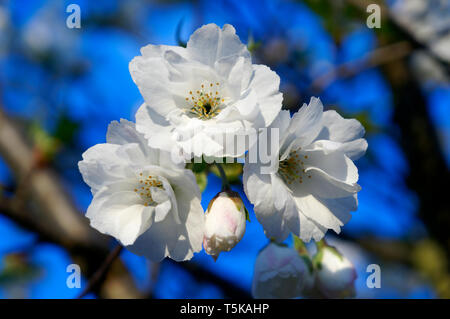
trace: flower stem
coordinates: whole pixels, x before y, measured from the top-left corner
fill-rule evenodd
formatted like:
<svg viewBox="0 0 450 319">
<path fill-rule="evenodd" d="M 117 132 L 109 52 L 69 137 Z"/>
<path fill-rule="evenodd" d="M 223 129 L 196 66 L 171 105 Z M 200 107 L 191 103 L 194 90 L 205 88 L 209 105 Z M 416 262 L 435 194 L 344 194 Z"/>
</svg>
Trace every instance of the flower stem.
<svg viewBox="0 0 450 319">
<path fill-rule="evenodd" d="M 298 253 L 302 256 L 308 256 L 308 251 L 303 241 L 298 237 L 294 235 L 293 234 L 294 242 L 294 247 Z"/>
<path fill-rule="evenodd" d="M 216 166 L 220 174 L 222 181 L 222 191 L 229 190 L 230 188 L 229 182 L 228 181 L 224 170 L 222 164 L 218 163 L 214 163 Z"/>
<path fill-rule="evenodd" d="M 325 240 L 326 239 L 322 239 L 322 240 L 315 242 L 317 249 L 320 250 L 327 246 L 327 244 Z"/>
</svg>

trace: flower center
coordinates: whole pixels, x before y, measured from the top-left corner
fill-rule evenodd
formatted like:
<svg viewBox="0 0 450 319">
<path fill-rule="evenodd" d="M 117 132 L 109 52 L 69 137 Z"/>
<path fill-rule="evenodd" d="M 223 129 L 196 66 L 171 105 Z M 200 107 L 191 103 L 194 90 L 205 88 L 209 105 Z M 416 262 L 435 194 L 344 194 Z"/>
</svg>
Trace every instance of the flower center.
<svg viewBox="0 0 450 319">
<path fill-rule="evenodd" d="M 304 160 L 308 159 L 308 156 L 306 155 L 301 156 L 298 152 L 301 149 L 291 152 L 287 158 L 279 163 L 279 168 L 278 172 L 282 177 L 286 183 L 291 184 L 296 181 L 303 184 L 303 177 L 311 178 L 311 175 L 307 174 L 304 167 Z"/>
<path fill-rule="evenodd" d="M 164 188 L 162 182 L 157 178 L 159 177 L 149 175 L 148 177 L 145 177 L 143 173 L 140 173 L 140 178 L 138 186 L 133 190 L 143 199 L 144 203 L 144 206 L 148 206 L 152 205 L 157 204 L 154 200 L 152 196 L 152 188 L 158 188 L 164 190 Z"/>
<path fill-rule="evenodd" d="M 224 101 L 224 98 L 222 98 L 219 89 L 220 83 L 216 82 L 217 83 L 202 84 L 198 90 L 189 92 L 189 96 L 185 98 L 189 105 L 188 110 L 190 114 L 200 119 L 205 120 L 213 118 L 219 114 L 221 110 L 220 106 L 221 106 Z"/>
</svg>

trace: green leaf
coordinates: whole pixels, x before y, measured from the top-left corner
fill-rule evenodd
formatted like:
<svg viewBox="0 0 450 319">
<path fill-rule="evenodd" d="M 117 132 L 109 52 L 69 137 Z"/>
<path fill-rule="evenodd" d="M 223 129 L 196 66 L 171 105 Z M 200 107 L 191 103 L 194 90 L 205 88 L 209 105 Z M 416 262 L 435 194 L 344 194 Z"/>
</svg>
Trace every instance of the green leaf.
<svg viewBox="0 0 450 319">
<path fill-rule="evenodd" d="M 30 127 L 29 132 L 36 148 L 42 153 L 47 160 L 51 160 L 60 149 L 62 145 L 61 141 L 50 134 L 46 131 L 44 129 L 38 122 L 34 122 Z"/>
<path fill-rule="evenodd" d="M 262 43 L 258 41 L 258 42 L 255 41 L 252 35 L 250 35 L 247 44 L 248 42 L 247 46 L 250 53 L 254 53 L 255 51 L 261 47 Z"/>
<path fill-rule="evenodd" d="M 32 264 L 29 260 L 27 256 L 21 253 L 13 253 L 4 257 L 3 262 L 3 267 L 0 273 L 0 285 L 5 286 L 20 283 L 28 282 L 38 278 L 42 274 L 42 270 L 36 265 Z"/>
<path fill-rule="evenodd" d="M 75 122 L 69 118 L 69 117 L 64 114 L 61 114 L 57 120 L 57 123 L 53 136 L 57 139 L 63 143 L 71 143 L 73 140 L 75 135 L 78 131 L 80 127 L 79 123 Z"/>
</svg>

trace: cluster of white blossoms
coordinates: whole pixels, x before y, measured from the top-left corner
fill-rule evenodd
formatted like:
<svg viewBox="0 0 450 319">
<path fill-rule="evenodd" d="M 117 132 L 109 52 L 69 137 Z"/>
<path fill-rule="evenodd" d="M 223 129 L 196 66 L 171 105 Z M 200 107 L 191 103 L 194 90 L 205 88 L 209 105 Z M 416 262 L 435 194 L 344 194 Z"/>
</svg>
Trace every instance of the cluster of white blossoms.
<svg viewBox="0 0 450 319">
<path fill-rule="evenodd" d="M 101 232 L 113 236 L 131 251 L 157 262 L 168 256 L 177 261 L 189 260 L 203 248 L 216 259 L 220 252 L 231 250 L 244 236 L 247 212 L 239 195 L 226 188 L 212 200 L 205 215 L 200 203 L 201 194 L 193 173 L 184 165 L 195 158 L 211 158 L 216 159 L 246 157 L 243 179 L 245 193 L 254 207 L 254 211 L 268 238 L 282 242 L 291 233 L 306 241 L 321 240 L 329 228 L 338 233 L 357 207 L 358 173 L 353 161 L 364 154 L 368 145 L 363 137 L 364 129 L 358 121 L 344 119 L 334 111 L 324 111 L 320 99 L 314 98 L 291 117 L 290 112 L 282 110 L 282 95 L 279 91 L 280 77 L 267 66 L 252 64 L 250 53 L 229 24 L 221 28 L 214 24 L 208 24 L 195 31 L 185 46 L 148 45 L 141 49 L 141 54 L 130 62 L 130 72 L 145 101 L 136 113 L 136 123 L 125 121 L 111 123 L 107 133 L 107 143 L 95 145 L 84 153 L 79 168 L 86 183 L 92 188 L 93 200 L 86 213 L 92 226 Z M 288 273 L 292 268 L 301 273 L 308 271 L 301 260 L 286 253 L 285 262 L 275 267 Z M 264 145 L 271 145 L 269 170 L 259 156 L 255 161 L 249 154 Z M 271 244 L 258 259 L 270 258 L 279 247 Z M 294 292 L 305 283 L 292 283 L 289 289 Z M 265 271 L 258 268 L 263 277 L 270 277 Z M 236 137 L 244 139 L 244 143 L 236 142 Z M 291 277 L 282 275 L 286 282 Z"/>
</svg>

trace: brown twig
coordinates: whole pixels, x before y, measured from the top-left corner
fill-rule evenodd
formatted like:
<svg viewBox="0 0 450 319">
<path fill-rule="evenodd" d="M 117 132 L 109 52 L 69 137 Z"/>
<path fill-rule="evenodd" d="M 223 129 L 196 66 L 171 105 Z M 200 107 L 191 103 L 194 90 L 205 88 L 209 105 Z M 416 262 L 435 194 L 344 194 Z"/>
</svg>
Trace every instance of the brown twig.
<svg viewBox="0 0 450 319">
<path fill-rule="evenodd" d="M 447 73 L 450 72 L 449 67 L 450 69 L 449 63 L 436 54 L 432 49 L 431 51 L 428 44 L 423 41 L 419 40 L 415 35 L 406 30 L 405 26 L 400 24 L 397 17 L 393 13 L 391 9 L 383 1 L 367 0 L 346 0 L 348 4 L 349 4 L 356 8 L 362 12 L 367 13 L 367 8 L 369 5 L 374 3 L 380 6 L 381 10 L 381 19 L 385 22 L 383 23 L 388 23 L 395 28 L 397 32 L 401 33 L 401 37 L 411 45 L 415 49 L 425 49 L 429 55 L 433 57 L 441 66 Z"/>
<path fill-rule="evenodd" d="M 76 299 L 81 299 L 87 295 L 91 291 L 104 280 L 112 264 L 120 254 L 123 248 L 123 246 L 119 244 L 107 257 L 103 263 L 99 268 L 88 281 L 88 284 L 84 290 L 80 294 Z"/>
<path fill-rule="evenodd" d="M 383 65 L 393 61 L 401 59 L 408 55 L 412 52 L 412 46 L 406 41 L 402 41 L 397 43 L 391 44 L 374 50 L 359 59 L 347 62 L 340 65 L 314 80 L 308 90 L 317 94 L 329 85 L 334 80 L 337 78 L 351 77 L 367 69 Z"/>
<path fill-rule="evenodd" d="M 218 286 L 223 292 L 225 296 L 229 298 L 250 299 L 252 298 L 249 292 L 233 284 L 227 280 L 218 276 L 208 269 L 200 266 L 194 262 L 184 262 L 178 263 L 170 259 L 168 259 L 163 262 L 166 263 L 171 263 L 188 271 L 197 281 L 202 282 L 212 282 Z"/>
<path fill-rule="evenodd" d="M 215 165 L 217 168 L 219 172 L 220 176 L 222 180 L 222 191 L 224 191 L 230 189 L 230 186 L 228 180 L 226 176 L 226 174 L 222 166 L 223 165 L 219 163 L 215 163 Z"/>
</svg>

